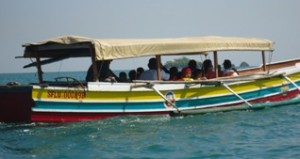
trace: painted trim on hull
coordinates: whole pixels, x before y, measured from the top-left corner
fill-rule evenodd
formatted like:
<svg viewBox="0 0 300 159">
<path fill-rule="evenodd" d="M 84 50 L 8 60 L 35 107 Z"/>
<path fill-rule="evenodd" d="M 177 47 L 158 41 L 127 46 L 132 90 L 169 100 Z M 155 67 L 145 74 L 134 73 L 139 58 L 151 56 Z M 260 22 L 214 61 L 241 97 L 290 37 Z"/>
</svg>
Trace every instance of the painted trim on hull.
<svg viewBox="0 0 300 159">
<path fill-rule="evenodd" d="M 160 111 L 154 112 L 125 112 L 121 113 L 115 112 L 88 113 L 68 112 L 32 112 L 31 121 L 36 122 L 71 122 L 91 120 L 103 119 L 111 117 L 127 115 L 166 115 L 171 113 L 172 114 L 174 112 L 165 110 L 166 111 L 158 112 Z M 199 109 L 195 112 L 194 108 L 190 111 L 182 112 L 182 114 L 208 113 L 209 112 L 224 111 L 241 110 L 250 108 L 241 102 L 239 103 L 234 104 L 236 105 L 227 105 L 212 107 L 203 108 Z M 284 96 L 281 94 L 268 97 L 251 101 L 251 102 L 255 103 L 268 102 L 266 104 L 273 104 L 273 106 L 276 106 L 282 103 L 286 103 L 287 99 L 292 99 L 300 95 L 298 90 L 294 90 L 294 91 L 289 92 L 285 95 Z M 258 104 L 253 106 L 255 107 L 253 108 L 257 108 L 266 107 L 262 104 Z"/>
<path fill-rule="evenodd" d="M 166 109 L 164 105 L 164 101 L 149 103 L 151 102 L 131 103 L 81 103 L 51 102 L 46 102 L 36 101 L 36 105 L 32 109 L 32 111 L 47 112 L 118 112 L 122 113 L 127 112 L 141 112 L 166 111 Z M 180 110 L 190 109 L 203 108 L 220 106 L 225 105 L 231 105 L 238 104 L 243 102 L 235 96 L 231 94 L 231 95 L 222 96 L 206 98 L 192 99 L 180 100 L 176 101 L 176 105 Z M 259 99 L 282 94 L 281 91 L 281 87 L 273 87 L 267 89 L 244 93 L 245 94 L 239 94 L 248 101 L 259 100 Z M 175 111 L 175 108 L 169 108 L 168 111 Z"/>
<path fill-rule="evenodd" d="M 59 112 L 63 113 L 67 112 L 74 113 L 126 113 L 147 112 L 145 113 L 158 112 L 175 111 L 177 110 L 175 109 L 145 109 L 127 110 L 126 111 L 118 110 L 107 109 L 103 110 L 90 110 L 84 109 L 80 110 L 70 109 L 35 109 L 35 108 L 31 110 L 34 112 Z"/>
<path fill-rule="evenodd" d="M 169 115 L 169 112 L 163 112 L 139 113 L 100 113 L 102 114 L 96 113 L 83 113 L 85 114 L 79 113 L 65 113 L 47 112 L 33 112 L 31 117 L 31 121 L 34 122 L 77 122 L 81 121 L 98 120 L 104 119 L 112 117 L 120 116 L 133 115 Z"/>
</svg>

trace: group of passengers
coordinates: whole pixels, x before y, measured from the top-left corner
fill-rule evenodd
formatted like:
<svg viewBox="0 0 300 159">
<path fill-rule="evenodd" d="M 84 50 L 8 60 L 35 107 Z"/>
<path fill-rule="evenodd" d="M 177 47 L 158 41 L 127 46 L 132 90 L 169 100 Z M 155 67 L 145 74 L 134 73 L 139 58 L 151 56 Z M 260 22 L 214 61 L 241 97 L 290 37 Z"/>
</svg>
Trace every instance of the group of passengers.
<svg viewBox="0 0 300 159">
<path fill-rule="evenodd" d="M 129 71 L 128 76 L 130 77 L 128 78 L 127 79 L 127 74 L 124 72 L 123 71 L 119 73 L 119 82 L 133 82 L 135 80 L 139 79 L 141 74 L 145 71 L 144 70 L 142 67 L 137 68 L 135 71 L 134 69 Z"/>
<path fill-rule="evenodd" d="M 171 67 L 170 70 L 170 80 L 177 81 L 175 80 L 184 81 L 203 80 L 209 79 L 216 78 L 216 74 L 213 68 L 212 61 L 208 59 L 204 61 L 202 65 L 202 68 L 200 69 L 197 68 L 197 64 L 195 60 L 190 60 L 188 66 L 183 68 L 181 72 L 178 72 L 178 71 L 177 67 Z M 231 61 L 227 59 L 225 60 L 224 61 L 223 66 L 224 68 L 222 72 L 221 67 L 219 64 L 218 67 L 218 77 L 238 76 L 238 73 L 236 69 L 232 67 Z"/>
<path fill-rule="evenodd" d="M 161 68 L 160 72 L 161 80 L 168 81 L 166 80 L 175 81 L 183 81 L 204 80 L 209 79 L 216 78 L 216 74 L 213 68 L 212 61 L 209 59 L 207 59 L 203 62 L 201 70 L 197 68 L 197 64 L 195 60 L 190 60 L 187 67 L 184 67 L 180 73 L 177 67 L 171 67 L 170 70 L 166 69 L 161 63 Z M 120 72 L 118 77 L 111 71 L 109 67 L 111 60 L 103 61 L 98 61 L 96 64 L 98 70 L 99 78 L 98 76 L 99 81 L 109 81 L 114 82 L 112 81 L 125 82 L 131 82 L 135 80 L 158 80 L 157 73 L 157 63 L 156 58 L 150 58 L 148 64 L 149 70 L 144 71 L 144 70 L 141 66 L 135 70 L 130 70 L 128 74 L 128 78 L 126 72 Z M 223 63 L 223 71 L 220 65 L 218 67 L 218 77 L 234 76 L 238 76 L 238 72 L 233 68 L 230 60 L 226 59 Z M 93 70 L 91 65 L 88 71 L 86 78 L 86 81 L 94 81 L 93 74 Z"/>
</svg>

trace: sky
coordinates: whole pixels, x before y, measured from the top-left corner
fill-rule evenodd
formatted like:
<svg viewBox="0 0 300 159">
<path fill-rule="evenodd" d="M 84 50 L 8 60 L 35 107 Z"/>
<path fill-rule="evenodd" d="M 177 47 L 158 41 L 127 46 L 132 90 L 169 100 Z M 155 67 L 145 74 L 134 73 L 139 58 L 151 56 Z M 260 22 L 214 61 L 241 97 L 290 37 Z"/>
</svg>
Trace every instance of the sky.
<svg viewBox="0 0 300 159">
<path fill-rule="evenodd" d="M 20 0 L 0 0 L 0 44 L 1 48 L 0 69 L 0 73 L 36 72 L 36 68 L 31 68 L 23 69 L 24 65 L 31 63 L 30 59 L 14 58 L 17 56 L 22 56 L 24 49 L 22 45 L 26 43 L 36 42 L 55 37 L 66 35 L 75 35 L 93 38 L 170 38 L 194 36 L 227 36 L 250 37 L 264 38 L 269 39 L 275 42 L 275 51 L 267 56 L 267 62 L 272 61 L 281 61 L 291 59 L 299 58 L 300 46 L 300 0 L 294 0 L 178 0 L 50 0 L 28 0 L 24 1 Z M 90 58 L 67 60 L 43 66 L 43 71 L 82 71 L 87 70 L 91 62 Z M 245 61 L 253 66 L 261 64 L 261 53 L 241 53 L 233 52 L 220 55 L 219 60 L 230 59 L 236 66 Z M 147 58 L 129 59 L 113 61 L 111 65 L 112 69 L 120 70 L 125 69 L 134 69 L 140 66 L 147 68 L 148 56 Z M 162 61 L 165 62 L 179 57 L 162 57 Z M 191 57 L 199 61 L 204 60 L 199 56 Z M 213 58 L 211 54 L 208 58 Z"/>
</svg>

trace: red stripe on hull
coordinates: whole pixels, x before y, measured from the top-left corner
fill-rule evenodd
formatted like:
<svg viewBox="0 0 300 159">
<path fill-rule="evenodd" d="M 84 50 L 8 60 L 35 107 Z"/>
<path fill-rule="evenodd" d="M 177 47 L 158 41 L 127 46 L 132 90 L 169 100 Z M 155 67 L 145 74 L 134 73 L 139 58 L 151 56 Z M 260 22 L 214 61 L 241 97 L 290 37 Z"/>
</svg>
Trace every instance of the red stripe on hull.
<svg viewBox="0 0 300 159">
<path fill-rule="evenodd" d="M 158 115 L 169 114 L 169 112 L 156 112 L 146 113 L 148 112 L 142 113 L 83 113 L 65 112 L 67 113 L 61 112 L 32 112 L 31 121 L 36 122 L 75 122 L 82 121 L 95 120 L 99 120 L 117 116 L 132 115 Z"/>
<path fill-rule="evenodd" d="M 295 90 L 285 93 L 280 94 L 268 97 L 262 98 L 261 98 L 250 102 L 257 103 L 272 102 L 278 102 L 288 100 L 296 97 L 300 94 L 299 90 Z"/>
</svg>

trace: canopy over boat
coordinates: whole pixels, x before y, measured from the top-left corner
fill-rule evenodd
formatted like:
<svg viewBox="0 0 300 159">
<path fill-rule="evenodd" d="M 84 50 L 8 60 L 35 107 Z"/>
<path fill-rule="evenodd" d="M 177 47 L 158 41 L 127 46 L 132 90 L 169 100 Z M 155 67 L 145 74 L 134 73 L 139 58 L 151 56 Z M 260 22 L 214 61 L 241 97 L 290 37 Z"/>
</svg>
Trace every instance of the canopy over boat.
<svg viewBox="0 0 300 159">
<path fill-rule="evenodd" d="M 203 54 L 214 51 L 237 51 L 241 50 L 246 51 L 273 51 L 274 49 L 272 41 L 265 39 L 251 38 L 229 37 L 210 36 L 204 37 L 189 37 L 179 38 L 157 39 L 94 39 L 85 37 L 73 36 L 63 36 L 35 43 L 24 44 L 25 50 L 24 57 L 54 58 L 61 59 L 71 57 L 81 57 L 94 56 L 96 60 L 109 60 L 127 58 L 147 56 L 186 54 Z"/>
</svg>

